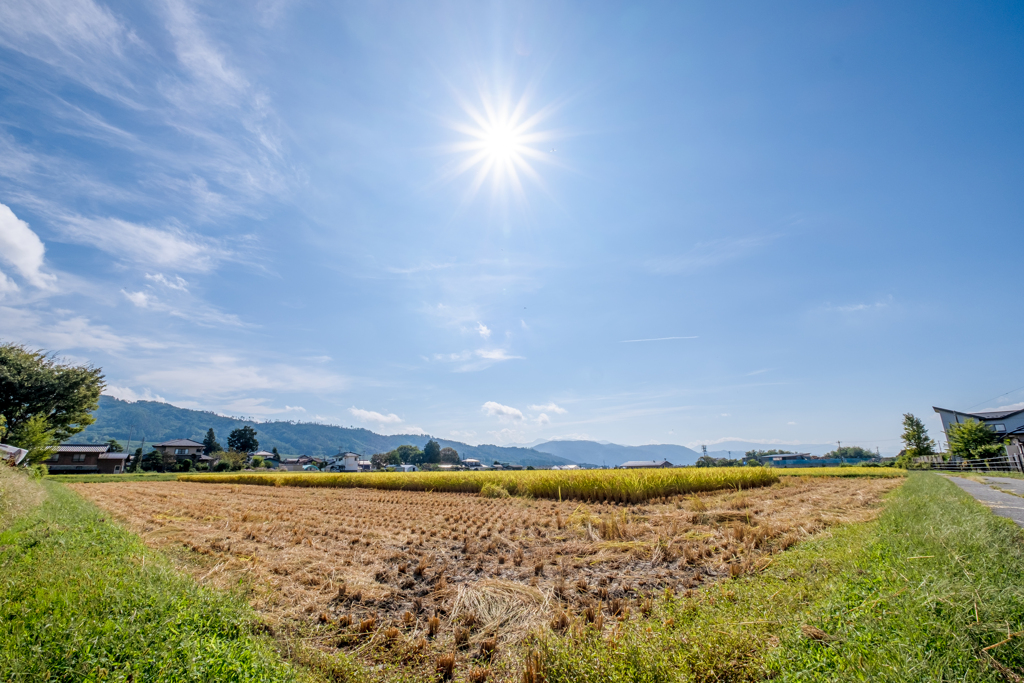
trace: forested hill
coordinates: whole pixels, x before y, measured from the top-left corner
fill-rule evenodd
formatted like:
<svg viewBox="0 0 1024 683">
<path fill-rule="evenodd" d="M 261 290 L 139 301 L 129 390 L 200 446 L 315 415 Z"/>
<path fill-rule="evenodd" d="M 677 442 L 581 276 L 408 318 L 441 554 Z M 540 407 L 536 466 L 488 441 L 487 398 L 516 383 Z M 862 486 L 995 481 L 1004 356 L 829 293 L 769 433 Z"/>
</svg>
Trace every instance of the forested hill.
<svg viewBox="0 0 1024 683">
<path fill-rule="evenodd" d="M 276 447 L 282 455 L 328 455 L 346 451 L 367 455 L 391 450 L 400 445 L 409 444 L 422 448 L 430 437 L 418 435 L 380 435 L 365 429 L 352 429 L 329 425 L 308 423 L 272 422 L 256 423 L 222 416 L 209 412 L 190 410 L 159 402 L 147 401 L 128 402 L 101 395 L 95 423 L 73 438 L 74 443 L 101 443 L 113 437 L 125 445 L 131 429 L 133 451 L 144 437 L 147 445 L 177 438 L 186 438 L 201 442 L 209 428 L 213 428 L 220 443 L 225 447 L 229 431 L 248 424 L 256 429 L 261 449 L 269 450 Z M 473 446 L 434 437 L 442 447 L 452 447 L 464 458 L 477 458 L 488 464 L 496 460 L 525 466 L 548 467 L 572 462 L 562 457 L 525 448 L 511 448 L 488 445 Z"/>
</svg>

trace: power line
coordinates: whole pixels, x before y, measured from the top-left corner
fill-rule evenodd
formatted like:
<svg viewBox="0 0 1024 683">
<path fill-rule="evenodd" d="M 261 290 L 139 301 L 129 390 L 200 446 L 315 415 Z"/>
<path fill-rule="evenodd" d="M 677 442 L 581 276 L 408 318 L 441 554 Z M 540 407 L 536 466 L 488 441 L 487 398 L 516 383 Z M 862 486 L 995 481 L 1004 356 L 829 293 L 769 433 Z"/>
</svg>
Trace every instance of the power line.
<svg viewBox="0 0 1024 683">
<path fill-rule="evenodd" d="M 1013 393 L 1022 389 L 1024 389 L 1024 385 L 1013 390 L 1004 393 L 994 397 L 975 404 L 969 407 L 967 410 L 973 409 L 973 408 L 983 404 Z"/>
</svg>

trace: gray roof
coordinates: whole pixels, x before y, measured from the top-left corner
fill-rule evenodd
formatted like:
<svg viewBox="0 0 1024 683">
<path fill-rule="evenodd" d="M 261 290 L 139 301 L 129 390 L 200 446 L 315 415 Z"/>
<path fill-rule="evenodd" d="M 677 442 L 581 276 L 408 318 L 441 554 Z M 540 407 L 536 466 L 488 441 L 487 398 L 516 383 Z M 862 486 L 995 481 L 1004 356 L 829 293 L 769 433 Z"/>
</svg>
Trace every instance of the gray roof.
<svg viewBox="0 0 1024 683">
<path fill-rule="evenodd" d="M 937 407 L 932 407 L 936 412 L 940 411 L 973 417 L 983 421 L 988 420 L 999 420 L 1019 413 L 1024 412 L 1024 409 L 1019 409 L 999 411 L 980 412 L 974 413 L 945 409 Z"/>
<path fill-rule="evenodd" d="M 129 457 L 127 453 L 107 452 L 99 455 L 97 459 L 118 460 L 123 460 Z"/>
<path fill-rule="evenodd" d="M 205 445 L 188 439 L 175 439 L 177 440 L 172 440 L 158 444 L 154 444 L 154 447 L 202 447 Z"/>
<path fill-rule="evenodd" d="M 106 444 L 101 445 L 91 444 L 64 444 L 57 447 L 57 453 L 94 453 L 98 454 L 107 452 L 110 447 Z"/>
<path fill-rule="evenodd" d="M 671 467 L 673 464 L 666 460 L 659 460 L 653 461 L 628 461 L 619 466 L 625 468 L 661 467 L 667 466 Z"/>
</svg>

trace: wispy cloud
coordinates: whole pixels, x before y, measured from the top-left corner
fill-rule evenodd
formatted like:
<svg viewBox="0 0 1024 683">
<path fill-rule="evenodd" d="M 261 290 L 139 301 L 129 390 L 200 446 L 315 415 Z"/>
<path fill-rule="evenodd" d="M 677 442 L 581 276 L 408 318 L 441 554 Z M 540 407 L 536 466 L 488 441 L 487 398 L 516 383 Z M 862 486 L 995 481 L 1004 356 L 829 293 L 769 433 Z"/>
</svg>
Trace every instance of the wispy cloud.
<svg viewBox="0 0 1024 683">
<path fill-rule="evenodd" d="M 646 266 L 650 271 L 660 274 L 670 274 L 694 271 L 723 264 L 746 256 L 773 240 L 776 235 L 736 238 L 728 238 L 699 242 L 683 254 L 653 258 L 647 261 Z"/>
<path fill-rule="evenodd" d="M 403 422 L 402 418 L 393 413 L 383 414 L 379 412 L 366 410 L 353 407 L 348 410 L 356 419 L 362 422 L 371 422 L 381 424 L 397 424 Z"/>
<path fill-rule="evenodd" d="M 141 400 L 163 402 L 167 402 L 163 396 L 154 393 L 148 389 L 138 392 L 128 387 L 113 385 L 109 385 L 104 389 L 103 394 L 111 396 L 118 399 L 132 403 Z"/>
<path fill-rule="evenodd" d="M 492 401 L 489 401 L 483 404 L 482 409 L 486 415 L 496 417 L 503 421 L 521 421 L 525 419 L 523 413 L 518 409 Z"/>
<path fill-rule="evenodd" d="M 557 414 L 566 414 L 568 411 L 553 402 L 546 404 L 532 405 L 528 406 L 529 410 L 551 412 Z"/>
<path fill-rule="evenodd" d="M 674 340 L 695 339 L 699 336 L 671 336 L 669 337 L 638 339 L 623 340 L 618 343 L 629 343 L 650 342 Z"/>
<path fill-rule="evenodd" d="M 491 330 L 485 325 L 481 322 L 478 322 L 476 329 L 482 338 L 487 339 L 491 336 Z"/>
<path fill-rule="evenodd" d="M 231 257 L 232 253 L 217 241 L 177 226 L 154 227 L 135 223 L 115 218 L 88 218 L 76 215 L 67 215 L 62 222 L 62 235 L 66 240 L 98 248 L 118 259 L 146 265 L 173 268 L 177 270 L 196 272 L 208 271 L 221 261 Z"/>
<path fill-rule="evenodd" d="M 481 349 L 444 354 L 433 354 L 434 361 L 460 363 L 455 369 L 456 372 L 469 372 L 483 370 L 497 363 L 512 360 L 523 359 L 523 356 L 512 355 L 506 349 L 497 348 L 493 349 Z"/>
</svg>

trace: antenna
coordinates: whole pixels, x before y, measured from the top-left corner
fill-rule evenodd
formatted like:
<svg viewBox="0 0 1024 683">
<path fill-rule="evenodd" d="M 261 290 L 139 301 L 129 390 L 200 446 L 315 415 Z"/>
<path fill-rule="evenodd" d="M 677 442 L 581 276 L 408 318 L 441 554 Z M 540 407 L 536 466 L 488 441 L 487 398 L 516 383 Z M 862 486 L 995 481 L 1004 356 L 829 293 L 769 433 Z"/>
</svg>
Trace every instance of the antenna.
<svg viewBox="0 0 1024 683">
<path fill-rule="evenodd" d="M 702 448 L 702 452 L 704 457 L 707 457 L 707 449 L 706 445 L 702 445 L 701 448 Z"/>
</svg>

